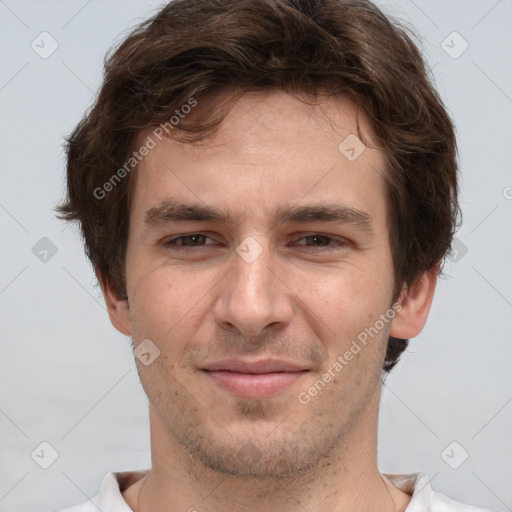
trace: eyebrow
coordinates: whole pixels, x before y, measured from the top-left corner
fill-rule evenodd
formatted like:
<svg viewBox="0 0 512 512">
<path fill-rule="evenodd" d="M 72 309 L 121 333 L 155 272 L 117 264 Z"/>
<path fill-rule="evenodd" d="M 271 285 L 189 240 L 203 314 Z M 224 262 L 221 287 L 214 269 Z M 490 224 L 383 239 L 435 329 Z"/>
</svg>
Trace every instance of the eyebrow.
<svg viewBox="0 0 512 512">
<path fill-rule="evenodd" d="M 271 225 L 287 223 L 302 223 L 318 221 L 326 221 L 354 225 L 373 235 L 372 218 L 368 213 L 350 206 L 335 204 L 312 204 L 301 206 L 281 206 L 273 214 L 271 218 Z M 145 213 L 144 224 L 154 228 L 172 222 L 203 221 L 218 222 L 232 227 L 235 223 L 235 217 L 229 213 L 210 206 L 194 203 L 187 203 L 171 200 L 167 200 L 149 209 Z"/>
</svg>

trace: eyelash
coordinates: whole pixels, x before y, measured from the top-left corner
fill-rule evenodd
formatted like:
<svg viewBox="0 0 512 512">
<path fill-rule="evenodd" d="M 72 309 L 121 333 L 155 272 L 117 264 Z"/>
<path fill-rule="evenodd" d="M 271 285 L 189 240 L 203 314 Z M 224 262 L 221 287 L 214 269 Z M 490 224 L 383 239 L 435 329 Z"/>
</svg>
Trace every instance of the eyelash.
<svg viewBox="0 0 512 512">
<path fill-rule="evenodd" d="M 309 238 L 314 238 L 319 237 L 328 240 L 329 244 L 328 246 L 308 246 L 305 244 L 298 244 L 316 249 L 320 252 L 330 251 L 348 245 L 347 241 L 335 238 L 331 236 L 318 233 L 306 234 L 297 240 L 303 240 Z M 214 245 L 212 244 L 205 244 L 194 246 L 186 246 L 180 243 L 175 243 L 177 241 L 199 236 L 209 239 L 210 237 L 201 233 L 192 233 L 187 235 L 182 235 L 173 238 L 165 242 L 165 246 L 178 251 L 188 251 L 200 247 L 204 247 L 207 245 Z M 334 242 L 334 244 L 330 244 L 330 242 Z"/>
</svg>

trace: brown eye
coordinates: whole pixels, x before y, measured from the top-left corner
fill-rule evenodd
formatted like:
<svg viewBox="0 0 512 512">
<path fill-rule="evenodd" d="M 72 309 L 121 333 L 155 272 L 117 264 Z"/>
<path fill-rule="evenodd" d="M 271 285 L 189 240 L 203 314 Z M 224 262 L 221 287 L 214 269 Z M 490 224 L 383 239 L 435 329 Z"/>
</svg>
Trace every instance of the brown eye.
<svg viewBox="0 0 512 512">
<path fill-rule="evenodd" d="M 195 234 L 184 235 L 168 240 L 165 244 L 166 246 L 180 249 L 183 247 L 191 248 L 196 247 L 200 247 L 206 245 L 212 245 L 203 243 L 208 239 L 212 240 L 204 234 L 198 233 L 193 233 Z"/>
<path fill-rule="evenodd" d="M 333 239 L 329 237 L 322 235 L 311 235 L 307 237 L 304 238 L 310 240 L 314 246 L 328 246 Z"/>
<path fill-rule="evenodd" d="M 310 247 L 322 249 L 325 248 L 329 250 L 341 247 L 347 244 L 345 240 L 336 238 L 330 236 L 319 234 L 311 234 L 300 238 L 296 245 L 305 245 Z M 301 239 L 307 242 L 305 243 L 300 243 Z"/>
</svg>

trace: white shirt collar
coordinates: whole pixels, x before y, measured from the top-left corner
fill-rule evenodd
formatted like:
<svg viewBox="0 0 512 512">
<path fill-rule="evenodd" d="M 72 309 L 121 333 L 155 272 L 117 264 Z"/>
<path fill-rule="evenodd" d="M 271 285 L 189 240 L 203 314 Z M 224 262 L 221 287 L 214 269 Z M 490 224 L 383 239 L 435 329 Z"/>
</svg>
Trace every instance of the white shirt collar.
<svg viewBox="0 0 512 512">
<path fill-rule="evenodd" d="M 455 501 L 444 495 L 432 490 L 428 477 L 424 473 L 404 474 L 393 474 L 381 473 L 385 477 L 397 487 L 411 496 L 411 500 L 404 512 L 494 512 L 489 509 L 478 508 Z M 105 475 L 101 483 L 100 489 L 96 497 L 84 504 L 59 511 L 61 512 L 133 512 L 124 500 L 121 492 L 147 474 L 148 470 L 139 471 L 110 472 Z"/>
</svg>

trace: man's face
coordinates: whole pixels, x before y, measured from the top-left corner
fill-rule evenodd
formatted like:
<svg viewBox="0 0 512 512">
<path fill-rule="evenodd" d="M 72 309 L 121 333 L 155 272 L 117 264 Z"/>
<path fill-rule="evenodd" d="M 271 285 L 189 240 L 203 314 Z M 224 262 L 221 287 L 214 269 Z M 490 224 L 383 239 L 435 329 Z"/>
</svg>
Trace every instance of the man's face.
<svg viewBox="0 0 512 512">
<path fill-rule="evenodd" d="M 366 148 L 359 156 L 353 138 L 357 132 L 357 107 L 346 98 L 324 100 L 323 107 L 307 105 L 281 92 L 243 95 L 212 138 L 194 145 L 164 139 L 140 162 L 131 211 L 126 270 L 131 329 L 135 347 L 148 338 L 161 352 L 149 366 L 137 361 L 140 379 L 160 422 L 173 439 L 211 469 L 246 476 L 284 476 L 312 466 L 334 448 L 366 436 L 374 426 L 389 328 L 387 323 L 349 359 L 344 356 L 361 333 L 373 326 L 391 306 L 394 279 L 385 201 L 384 162 L 382 151 Z M 181 203 L 229 215 L 231 224 L 219 216 L 198 220 L 192 209 L 176 207 Z M 359 111 L 363 134 L 371 135 Z M 141 142 L 152 133 L 141 134 Z M 338 147 L 349 136 L 345 146 Z"/>
</svg>

